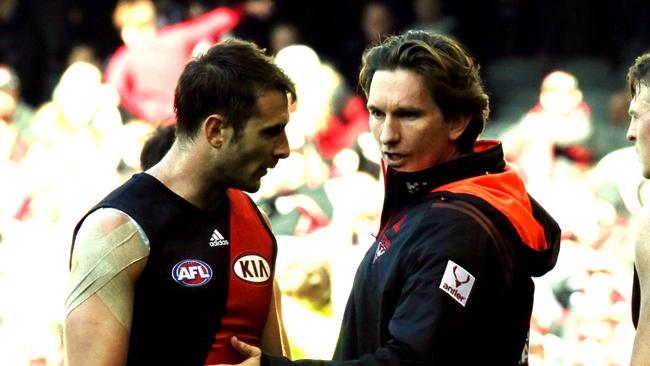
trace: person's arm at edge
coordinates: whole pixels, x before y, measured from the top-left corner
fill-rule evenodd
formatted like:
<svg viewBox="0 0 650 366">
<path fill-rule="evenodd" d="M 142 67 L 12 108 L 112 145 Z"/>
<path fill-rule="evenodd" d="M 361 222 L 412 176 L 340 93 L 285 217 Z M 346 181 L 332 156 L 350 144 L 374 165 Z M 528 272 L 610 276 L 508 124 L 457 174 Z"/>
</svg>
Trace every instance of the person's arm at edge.
<svg viewBox="0 0 650 366">
<path fill-rule="evenodd" d="M 266 324 L 261 339 L 261 349 L 265 352 L 272 355 L 277 356 L 291 357 L 289 342 L 284 325 L 282 317 L 281 299 L 282 293 L 274 274 L 273 283 L 273 290 Z M 271 223 L 269 217 L 263 210 L 258 208 L 258 210 L 269 230 L 271 230 Z"/>
<path fill-rule="evenodd" d="M 232 30 L 241 22 L 244 17 L 253 16 L 262 19 L 266 19 L 271 15 L 274 4 L 273 0 L 247 0 L 230 7 L 217 7 L 197 17 L 181 23 L 173 24 L 163 28 L 159 31 L 161 35 L 169 33 L 180 34 L 188 42 L 197 42 L 207 37 L 211 38 L 215 42 L 219 40 L 223 34 Z M 179 29 L 181 33 L 175 32 Z"/>
<path fill-rule="evenodd" d="M 214 42 L 218 41 L 224 33 L 228 32 L 235 28 L 241 21 L 245 14 L 245 7 L 234 8 L 224 7 L 217 7 L 195 18 L 187 20 L 183 22 L 170 25 L 162 28 L 158 31 L 160 36 L 167 37 L 178 37 L 178 39 L 189 44 L 197 43 L 202 40 L 209 39 Z"/>
<path fill-rule="evenodd" d="M 120 322 L 98 294 L 94 293 L 69 313 L 66 318 L 64 331 L 65 343 L 66 365 L 71 366 L 82 365 L 86 366 L 103 365 L 126 365 L 130 332 L 124 324 Z M 103 215 L 99 224 L 104 232 L 109 233 L 125 223 L 130 219 L 125 216 L 114 212 Z M 147 261 L 141 259 L 123 269 L 133 285 L 139 277 Z M 133 299 L 133 286 L 124 286 L 123 291 L 131 298 L 125 299 L 129 311 L 132 311 Z M 94 244 L 89 242 L 84 242 L 84 238 L 79 237 L 75 246 L 75 252 L 82 250 L 83 246 Z M 76 266 L 74 262 L 79 256 L 73 255 L 73 271 Z"/>
<path fill-rule="evenodd" d="M 635 261 L 638 274 L 641 292 L 641 299 L 639 319 L 633 346 L 630 365 L 634 366 L 650 364 L 650 209 L 646 208 L 640 212 L 637 224 L 637 234 L 635 248 Z"/>
<path fill-rule="evenodd" d="M 282 356 L 291 358 L 291 354 L 288 339 L 282 319 L 281 298 L 281 291 L 276 280 L 274 278 L 273 285 L 273 292 L 269 309 L 269 313 L 261 340 L 261 349 L 266 353 L 275 356 Z"/>
</svg>

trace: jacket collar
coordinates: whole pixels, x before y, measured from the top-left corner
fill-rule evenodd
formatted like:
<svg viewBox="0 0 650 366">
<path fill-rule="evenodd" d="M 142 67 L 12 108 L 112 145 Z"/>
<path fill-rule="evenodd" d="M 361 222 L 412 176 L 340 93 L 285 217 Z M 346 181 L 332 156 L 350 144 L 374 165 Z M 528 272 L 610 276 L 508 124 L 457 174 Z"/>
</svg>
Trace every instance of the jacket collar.
<svg viewBox="0 0 650 366">
<path fill-rule="evenodd" d="M 445 184 L 480 175 L 504 171 L 505 167 L 504 155 L 501 142 L 493 140 L 483 140 L 476 143 L 473 152 L 456 159 L 430 167 L 426 169 L 414 172 L 398 172 L 389 167 L 384 167 L 386 197 L 385 202 L 395 199 L 399 201 L 416 199 Z"/>
</svg>

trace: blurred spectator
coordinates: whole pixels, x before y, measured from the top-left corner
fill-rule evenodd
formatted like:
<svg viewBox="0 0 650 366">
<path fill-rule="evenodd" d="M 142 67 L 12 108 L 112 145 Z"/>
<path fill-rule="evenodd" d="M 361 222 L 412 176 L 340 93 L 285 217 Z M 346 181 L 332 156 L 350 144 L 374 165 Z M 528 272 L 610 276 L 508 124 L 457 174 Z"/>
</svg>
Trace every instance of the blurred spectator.
<svg viewBox="0 0 650 366">
<path fill-rule="evenodd" d="M 134 174 L 142 171 L 141 166 L 141 156 L 145 144 L 155 132 L 154 128 L 151 124 L 135 119 L 129 121 L 123 125 L 120 131 L 118 132 L 120 144 L 118 148 L 120 152 L 120 160 L 117 169 L 120 176 L 125 180 L 129 178 Z"/>
<path fill-rule="evenodd" d="M 629 146 L 629 142 L 626 139 L 626 133 L 629 126 L 629 116 L 628 111 L 631 100 L 628 88 L 618 88 L 612 92 L 610 92 L 606 100 L 607 104 L 605 107 L 607 112 L 602 123 L 595 127 L 590 146 L 596 151 L 601 158 L 614 151 Z"/>
<path fill-rule="evenodd" d="M 628 356 L 631 328 L 626 320 L 630 289 L 624 278 L 630 277 L 631 240 L 628 217 L 639 205 L 636 195 L 640 184 L 639 174 L 622 173 L 630 168 L 629 151 L 618 151 L 607 156 L 594 167 L 591 138 L 598 127 L 592 123 L 589 108 L 584 101 L 575 76 L 562 71 L 555 71 L 546 76 L 542 84 L 538 103 L 513 127 L 503 137 L 509 160 L 516 163 L 527 179 L 526 183 L 529 191 L 556 219 L 563 231 L 562 249 L 555 272 L 536 281 L 537 288 L 531 330 L 531 363 L 559 365 L 623 365 Z"/>
<path fill-rule="evenodd" d="M 333 210 L 332 204 L 323 185 L 329 176 L 329 168 L 318 154 L 311 143 L 307 143 L 298 150 L 293 150 L 288 158 L 279 162 L 275 169 L 263 177 L 258 204 L 268 215 L 276 235 L 307 236 L 327 226 L 332 218 Z"/>
<path fill-rule="evenodd" d="M 368 113 L 365 107 L 365 100 L 351 91 L 339 73 L 329 64 L 322 62 L 314 50 L 304 45 L 291 45 L 277 52 L 276 61 L 296 83 L 298 98 L 286 129 L 292 151 L 288 158 L 279 162 L 276 168 L 264 177 L 257 202 L 268 214 L 280 247 L 279 263 L 285 262 L 293 269 L 283 275 L 283 266 L 277 266 L 280 285 L 288 296 L 284 297 L 285 323 L 297 355 L 311 358 L 328 358 L 333 350 L 337 331 L 350 288 L 350 278 L 376 230 L 381 207 L 382 186 L 377 168 L 372 175 L 360 171 L 363 163 L 366 171 L 371 163 L 378 167 L 379 157 L 375 141 L 368 132 Z M 309 286 L 323 286 L 323 260 L 328 266 L 331 299 L 324 309 L 319 292 L 305 297 L 296 289 L 296 279 L 315 280 Z M 316 345 L 305 341 L 304 334 L 313 330 L 314 323 L 322 330 L 323 340 Z M 314 262 L 314 255 L 320 257 Z"/>
<path fill-rule="evenodd" d="M 77 62 L 84 62 L 92 65 L 100 69 L 101 69 L 102 63 L 94 47 L 88 44 L 78 44 L 73 46 L 69 53 L 67 63 L 67 67 Z"/>
<path fill-rule="evenodd" d="M 641 190 L 649 188 L 645 184 L 646 181 L 641 173 L 641 166 L 634 147 L 629 146 L 612 151 L 599 160 L 587 177 L 587 183 L 592 191 L 593 191 L 602 199 L 610 203 L 622 217 L 628 218 L 638 214 L 644 203 L 642 200 L 643 195 Z"/>
<path fill-rule="evenodd" d="M 70 38 L 69 43 L 72 49 L 77 45 L 86 45 L 92 48 L 94 53 L 105 67 L 104 63 L 122 43 L 119 34 L 114 27 L 111 15 L 115 7 L 118 0 L 89 1 L 81 0 L 65 0 L 67 7 L 67 19 L 68 33 Z"/>
<path fill-rule="evenodd" d="M 314 152 L 313 146 L 306 145 L 301 152 L 294 152 L 265 177 L 262 184 L 262 207 L 268 210 L 274 231 L 278 234 L 279 255 L 276 270 L 278 281 L 285 295 L 282 299 L 285 326 L 291 342 L 293 357 L 320 358 L 330 357 L 334 349 L 341 320 L 350 291 L 352 278 L 361 259 L 373 239 L 372 234 L 376 231 L 381 210 L 382 182 L 376 177 L 359 171 L 359 158 L 354 150 L 344 149 L 337 154 L 332 164 L 336 166 L 338 176 L 327 179 L 327 168 Z M 312 343 L 307 336 L 317 327 L 322 341 Z M 277 196 L 267 197 L 269 192 L 277 192 Z"/>
<path fill-rule="evenodd" d="M 182 22 L 188 18 L 196 18 L 209 10 L 205 8 L 203 2 L 195 0 L 188 1 L 187 3 L 174 0 L 155 0 L 156 14 L 156 26 L 159 28 Z"/>
<path fill-rule="evenodd" d="M 21 87 L 19 78 L 13 69 L 5 65 L 0 65 L 0 164 L 8 160 L 16 163 L 20 162 L 27 151 L 31 138 L 31 128 L 30 124 L 33 116 L 33 110 L 21 99 Z"/>
<path fill-rule="evenodd" d="M 628 321 L 629 307 L 626 303 L 629 299 L 629 272 L 622 268 L 622 263 L 615 261 L 606 253 L 594 251 L 583 256 L 575 275 L 570 280 L 574 290 L 569 299 L 570 314 L 567 321 L 565 339 L 572 344 L 573 352 L 567 352 L 564 356 L 565 364 L 574 365 L 592 365 L 597 366 L 622 365 L 626 363 L 617 349 L 621 347 L 628 347 L 631 341 L 629 331 L 625 334 L 623 325 Z"/>
<path fill-rule="evenodd" d="M 592 133 L 592 128 L 589 108 L 583 100 L 583 95 L 574 76 L 562 71 L 554 71 L 546 76 L 542 83 L 538 103 L 512 128 L 504 135 L 504 146 L 508 160 L 518 165 L 524 178 L 527 182 L 543 180 L 551 176 L 555 165 L 555 159 L 559 156 L 565 157 L 573 162 L 582 163 L 590 163 L 592 158 L 591 152 L 585 144 Z"/>
<path fill-rule="evenodd" d="M 272 54 L 277 55 L 279 51 L 289 46 L 300 43 L 300 36 L 298 28 L 294 25 L 290 23 L 283 23 L 277 23 L 272 26 L 270 37 L 270 46 Z"/>
<path fill-rule="evenodd" d="M 366 46 L 378 44 L 386 35 L 392 35 L 395 31 L 395 21 L 392 16 L 390 10 L 386 4 L 381 2 L 371 1 L 366 3 L 363 9 L 361 21 L 361 25 L 364 36 L 365 36 Z"/>
<path fill-rule="evenodd" d="M 0 221 L 3 237 L 2 248 L 7 250 L 0 255 L 5 262 L 6 277 L 0 285 L 3 294 L 0 312 L 7 315 L 6 326 L 14 346 L 27 365 L 59 366 L 63 364 L 61 349 L 62 341 L 61 322 L 67 274 L 67 254 L 69 250 L 69 230 L 80 213 L 89 208 L 99 195 L 117 185 L 119 178 L 115 172 L 120 153 L 117 137 L 122 125 L 117 106 L 118 98 L 114 88 L 101 83 L 101 70 L 90 64 L 77 62 L 69 66 L 59 80 L 51 99 L 38 109 L 31 123 L 32 137 L 28 151 L 14 175 L 1 175 L 5 181 L 0 199 L 3 203 Z M 40 253 L 30 260 L 39 271 L 25 271 L 19 260 L 34 254 Z M 21 365 L 13 360 L 5 364 Z M 0 365 L 7 361 L 0 356 Z M 4 212 L 11 208 L 13 213 Z"/>
<path fill-rule="evenodd" d="M 327 161 L 331 161 L 337 153 L 343 149 L 352 147 L 360 134 L 368 130 L 368 113 L 365 106 L 365 100 L 360 96 L 352 92 L 339 72 L 330 65 L 322 62 L 314 50 L 304 45 L 294 45 L 282 49 L 276 57 L 276 61 L 295 82 L 299 94 L 296 109 L 291 115 L 291 119 L 296 122 L 289 124 L 287 128 L 290 146 L 294 149 L 298 149 L 308 141 L 314 143 L 320 155 Z"/>
<path fill-rule="evenodd" d="M 407 28 L 417 30 L 424 30 L 429 32 L 440 33 L 448 35 L 453 35 L 456 27 L 456 20 L 453 16 L 445 14 L 443 0 L 413 0 L 413 7 L 415 18 L 415 22 L 409 25 Z"/>
<path fill-rule="evenodd" d="M 124 45 L 117 50 L 110 60 L 106 72 L 106 80 L 117 88 L 120 95 L 120 105 L 136 118 L 156 124 L 173 115 L 173 95 L 177 79 L 186 63 L 192 55 L 205 49 L 207 45 L 217 41 L 227 32 L 233 29 L 245 15 L 269 17 L 273 4 L 272 0 L 250 0 L 232 8 L 216 8 L 196 18 L 159 29 L 156 23 L 156 9 L 152 0 L 120 0 L 113 14 L 114 24 L 119 29 Z"/>
<path fill-rule="evenodd" d="M 282 49 L 276 56 L 276 62 L 291 78 L 295 83 L 298 94 L 298 98 L 290 117 L 294 123 L 289 123 L 287 127 L 287 134 L 292 151 L 300 148 L 309 141 L 314 141 L 318 132 L 324 129 L 327 124 L 327 120 L 330 114 L 330 103 L 331 92 L 337 83 L 336 76 L 330 72 L 331 68 L 322 64 L 319 56 L 313 49 L 305 45 L 294 45 Z"/>
<path fill-rule="evenodd" d="M 628 127 L 629 120 L 629 116 L 628 111 L 631 100 L 630 94 L 628 88 L 623 88 L 618 90 L 610 95 L 609 104 L 609 117 L 612 122 L 613 123 L 618 126 L 619 125 Z"/>
<path fill-rule="evenodd" d="M 176 136 L 176 125 L 165 125 L 163 126 L 158 126 L 150 135 L 144 143 L 141 150 L 139 159 L 141 170 L 146 171 L 160 161 L 172 146 Z"/>
<path fill-rule="evenodd" d="M 377 44 L 388 35 L 396 33 L 395 20 L 392 15 L 393 13 L 387 4 L 379 1 L 369 1 L 363 5 L 358 31 L 350 35 L 344 40 L 344 56 L 346 60 L 345 64 L 340 67 L 343 74 L 349 85 L 357 85 L 360 60 L 364 50 L 369 46 Z"/>
<path fill-rule="evenodd" d="M 34 114 L 32 109 L 22 101 L 21 94 L 20 80 L 12 69 L 4 65 L 0 65 L 0 176 L 3 182 L 3 188 L 0 192 L 0 227 L 4 218 L 20 216 L 25 204 L 23 200 L 24 194 L 24 185 L 21 178 L 21 165 L 32 141 L 32 135 L 31 122 Z"/>
<path fill-rule="evenodd" d="M 118 181 L 116 171 L 120 158 L 117 139 L 123 124 L 117 108 L 118 100 L 117 92 L 109 85 L 101 83 L 101 71 L 91 64 L 81 62 L 72 64 L 62 76 L 53 94 L 52 100 L 39 108 L 32 123 L 34 138 L 23 164 L 23 177 L 28 183 L 24 188 L 28 191 L 32 213 L 50 225 L 65 219 L 72 219 L 89 206 L 102 192 L 115 187 Z M 77 195 L 81 188 L 85 194 L 83 196 Z"/>
<path fill-rule="evenodd" d="M 331 299 L 332 291 L 330 263 L 321 255 L 327 248 L 311 239 L 306 239 L 282 237 L 279 243 L 282 253 L 289 252 L 293 255 L 280 255 L 276 264 L 276 277 L 283 293 L 282 299 L 283 317 L 292 352 L 293 358 L 306 357 L 315 358 L 322 357 L 326 358 L 331 356 L 335 345 L 339 325 L 332 317 Z M 316 328 L 321 338 L 319 342 L 310 342 L 310 336 Z"/>
</svg>

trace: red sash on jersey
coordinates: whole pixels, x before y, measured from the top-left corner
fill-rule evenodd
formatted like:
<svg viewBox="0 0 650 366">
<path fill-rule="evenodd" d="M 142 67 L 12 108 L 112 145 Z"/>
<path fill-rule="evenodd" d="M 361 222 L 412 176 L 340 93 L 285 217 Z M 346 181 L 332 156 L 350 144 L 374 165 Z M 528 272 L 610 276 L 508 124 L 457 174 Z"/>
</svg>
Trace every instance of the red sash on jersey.
<svg viewBox="0 0 650 366">
<path fill-rule="evenodd" d="M 262 334 L 267 320 L 273 289 L 273 269 L 274 247 L 272 234 L 268 230 L 256 208 L 244 192 L 232 189 L 228 189 L 228 195 L 230 202 L 230 268 L 229 289 L 226 313 L 223 318 L 211 349 L 206 360 L 206 364 L 228 363 L 235 364 L 243 361 L 243 357 L 234 350 L 229 342 L 232 335 L 237 336 L 240 340 L 259 347 Z"/>
</svg>

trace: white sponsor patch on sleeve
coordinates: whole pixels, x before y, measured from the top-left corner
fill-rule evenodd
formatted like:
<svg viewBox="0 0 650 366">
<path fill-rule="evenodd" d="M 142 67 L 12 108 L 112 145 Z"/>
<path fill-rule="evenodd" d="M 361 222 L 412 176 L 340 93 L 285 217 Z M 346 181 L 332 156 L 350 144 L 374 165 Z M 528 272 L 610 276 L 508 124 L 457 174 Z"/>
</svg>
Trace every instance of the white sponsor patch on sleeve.
<svg viewBox="0 0 650 366">
<path fill-rule="evenodd" d="M 476 278 L 463 268 L 452 261 L 449 260 L 439 287 L 442 291 L 448 294 L 463 306 L 465 306 Z"/>
</svg>

